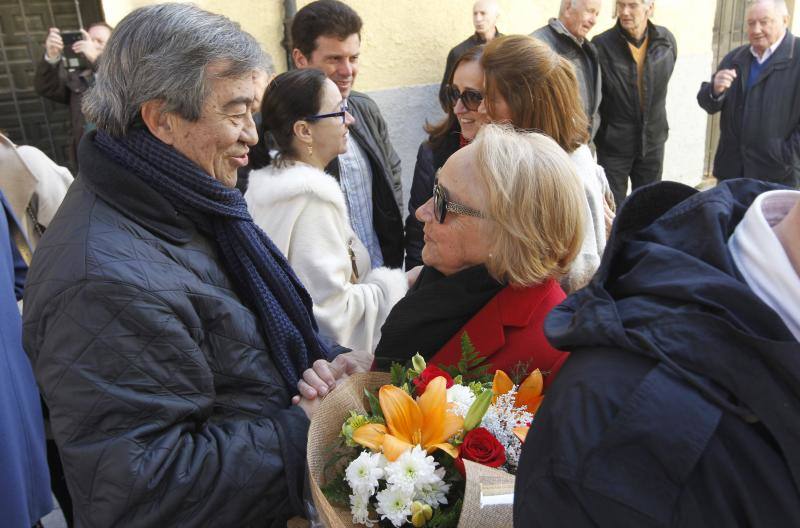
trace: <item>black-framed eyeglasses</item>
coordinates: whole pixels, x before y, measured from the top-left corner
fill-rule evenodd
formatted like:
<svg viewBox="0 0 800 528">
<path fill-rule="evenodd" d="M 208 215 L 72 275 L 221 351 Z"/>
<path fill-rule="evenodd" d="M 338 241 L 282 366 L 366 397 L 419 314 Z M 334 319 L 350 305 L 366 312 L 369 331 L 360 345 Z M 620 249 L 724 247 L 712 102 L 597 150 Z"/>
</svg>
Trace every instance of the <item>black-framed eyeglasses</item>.
<svg viewBox="0 0 800 528">
<path fill-rule="evenodd" d="M 443 224 L 448 211 L 456 214 L 470 216 L 480 218 L 486 218 L 482 212 L 465 205 L 454 202 L 448 200 L 447 191 L 444 187 L 439 184 L 437 177 L 434 181 L 433 197 L 434 217 L 440 224 Z"/>
<path fill-rule="evenodd" d="M 321 114 L 309 116 L 305 117 L 304 120 L 311 121 L 315 121 L 320 119 L 336 117 L 341 117 L 342 123 L 345 124 L 346 122 L 346 115 L 349 110 L 348 102 L 347 99 L 343 99 L 340 107 L 340 111 L 331 113 Z"/>
<path fill-rule="evenodd" d="M 459 99 L 461 100 L 465 108 L 470 111 L 477 111 L 484 97 L 480 91 L 468 88 L 461 92 L 455 85 L 448 85 L 445 89 L 445 96 L 453 108 Z"/>
</svg>

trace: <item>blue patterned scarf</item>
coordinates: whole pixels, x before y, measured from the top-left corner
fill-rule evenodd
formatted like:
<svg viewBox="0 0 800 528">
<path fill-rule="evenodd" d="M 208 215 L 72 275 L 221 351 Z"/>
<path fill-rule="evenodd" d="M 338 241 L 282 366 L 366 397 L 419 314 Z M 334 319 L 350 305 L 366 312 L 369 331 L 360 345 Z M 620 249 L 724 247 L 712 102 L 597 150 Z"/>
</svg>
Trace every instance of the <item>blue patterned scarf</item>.
<svg viewBox="0 0 800 528">
<path fill-rule="evenodd" d="M 266 345 L 290 389 L 294 390 L 301 375 L 316 359 L 329 359 L 330 353 L 317 336 L 318 328 L 312 312 L 312 300 L 283 255 L 264 232 L 254 224 L 242 195 L 238 190 L 225 187 L 172 147 L 160 141 L 144 129 L 133 129 L 123 138 L 115 138 L 102 131 L 97 132 L 94 143 L 115 161 L 132 171 L 148 185 L 160 193 L 179 211 L 194 220 L 214 238 L 220 247 L 224 268 L 255 306 L 263 327 Z"/>
</svg>

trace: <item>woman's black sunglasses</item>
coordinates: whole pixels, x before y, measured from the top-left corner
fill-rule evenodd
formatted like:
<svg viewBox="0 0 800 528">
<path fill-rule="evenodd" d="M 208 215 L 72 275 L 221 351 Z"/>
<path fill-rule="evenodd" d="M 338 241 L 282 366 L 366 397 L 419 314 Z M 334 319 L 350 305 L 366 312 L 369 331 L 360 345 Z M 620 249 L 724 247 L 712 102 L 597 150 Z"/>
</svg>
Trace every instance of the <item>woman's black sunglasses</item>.
<svg viewBox="0 0 800 528">
<path fill-rule="evenodd" d="M 454 108 L 460 98 L 465 108 L 470 111 L 477 111 L 483 99 L 483 95 L 480 91 L 472 89 L 465 89 L 462 93 L 458 88 L 453 85 L 448 85 L 445 89 L 445 94 L 452 107 Z"/>
<path fill-rule="evenodd" d="M 448 200 L 447 190 L 438 183 L 438 177 L 434 182 L 433 196 L 434 218 L 441 224 L 443 224 L 448 211 L 456 214 L 470 216 L 480 218 L 486 217 L 482 212 L 467 206 L 453 202 Z"/>
</svg>

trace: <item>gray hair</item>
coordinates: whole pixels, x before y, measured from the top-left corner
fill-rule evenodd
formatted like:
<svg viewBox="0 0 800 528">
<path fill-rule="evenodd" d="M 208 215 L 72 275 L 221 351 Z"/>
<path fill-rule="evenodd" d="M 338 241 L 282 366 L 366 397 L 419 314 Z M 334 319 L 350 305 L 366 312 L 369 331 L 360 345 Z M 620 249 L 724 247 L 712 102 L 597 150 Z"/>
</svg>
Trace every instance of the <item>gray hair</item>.
<svg viewBox="0 0 800 528">
<path fill-rule="evenodd" d="M 749 0 L 747 5 L 748 9 L 756 5 L 763 4 L 772 4 L 774 7 L 777 14 L 781 16 L 788 16 L 789 14 L 788 6 L 785 0 Z"/>
<path fill-rule="evenodd" d="M 198 121 L 209 87 L 206 68 L 213 63 L 222 63 L 228 67 L 217 78 L 236 78 L 258 69 L 272 73 L 272 61 L 255 39 L 236 23 L 221 15 L 210 13 L 192 5 L 173 3 L 166 3 L 136 9 L 123 19 L 112 34 L 100 59 L 96 82 L 83 98 L 82 108 L 87 120 L 113 136 L 123 136 L 140 117 L 140 110 L 145 101 L 162 100 L 165 104 L 164 111 L 176 113 L 188 121 Z"/>
<path fill-rule="evenodd" d="M 642 4 L 646 7 L 648 7 L 655 1 L 653 0 L 641 0 Z M 614 1 L 614 7 L 613 16 L 616 17 L 618 16 L 618 11 L 616 1 Z"/>
</svg>

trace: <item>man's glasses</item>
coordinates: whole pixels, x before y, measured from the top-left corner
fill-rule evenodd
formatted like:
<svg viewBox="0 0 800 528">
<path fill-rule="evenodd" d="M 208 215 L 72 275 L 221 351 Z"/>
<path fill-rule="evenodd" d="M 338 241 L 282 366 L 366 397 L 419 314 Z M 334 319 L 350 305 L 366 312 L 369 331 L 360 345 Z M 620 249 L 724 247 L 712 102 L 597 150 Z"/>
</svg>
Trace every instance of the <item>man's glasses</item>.
<svg viewBox="0 0 800 528">
<path fill-rule="evenodd" d="M 331 113 L 314 115 L 305 117 L 304 120 L 311 121 L 315 121 L 320 119 L 336 117 L 341 117 L 342 123 L 345 124 L 346 122 L 346 114 L 349 110 L 347 99 L 343 99 L 340 107 L 340 111 Z"/>
<path fill-rule="evenodd" d="M 470 216 L 480 218 L 486 217 L 482 212 L 467 206 L 453 202 L 448 200 L 447 192 L 445 188 L 440 185 L 437 178 L 434 182 L 433 196 L 434 218 L 441 224 L 443 224 L 448 211 L 456 214 Z"/>
<path fill-rule="evenodd" d="M 470 111 L 477 111 L 483 99 L 483 95 L 480 91 L 472 89 L 465 89 L 462 93 L 458 88 L 453 85 L 448 85 L 445 89 L 445 94 L 452 107 L 454 108 L 460 98 L 465 108 Z"/>
</svg>

